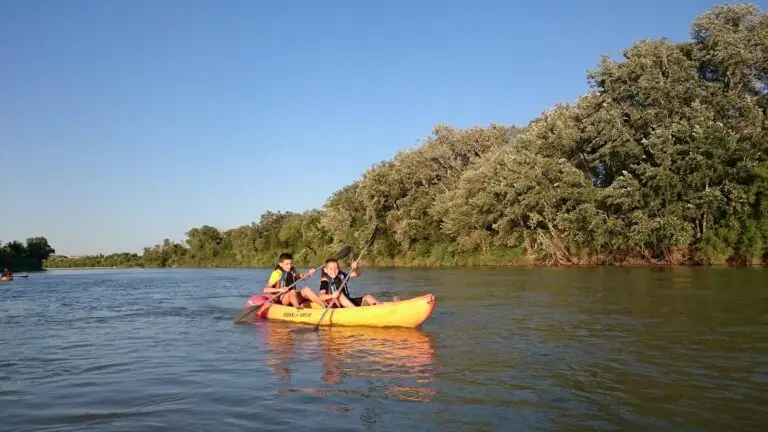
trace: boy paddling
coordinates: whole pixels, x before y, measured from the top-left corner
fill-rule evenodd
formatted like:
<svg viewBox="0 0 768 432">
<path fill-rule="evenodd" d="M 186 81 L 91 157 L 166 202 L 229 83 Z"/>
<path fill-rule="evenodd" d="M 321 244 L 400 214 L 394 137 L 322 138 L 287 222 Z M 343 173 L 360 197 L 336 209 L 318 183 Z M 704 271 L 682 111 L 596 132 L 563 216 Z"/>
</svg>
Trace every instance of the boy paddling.
<svg viewBox="0 0 768 432">
<path fill-rule="evenodd" d="M 264 293 L 269 294 L 274 294 L 279 292 L 284 288 L 290 286 L 296 282 L 311 277 L 316 270 L 310 269 L 307 274 L 297 273 L 293 265 L 293 256 L 289 253 L 284 253 L 279 256 L 279 261 L 264 288 Z M 298 293 L 296 288 L 283 293 L 274 301 L 286 306 L 290 305 L 298 309 L 302 309 L 301 304 L 307 299 L 324 307 L 324 304 L 312 290 L 307 287 L 303 287 Z"/>
<path fill-rule="evenodd" d="M 342 290 L 340 288 L 346 274 L 340 270 L 338 260 L 334 258 L 328 258 L 325 262 L 325 266 L 321 278 L 319 290 L 320 294 L 319 298 L 324 301 L 332 302 L 332 305 L 348 308 L 352 308 L 365 305 L 374 305 L 379 303 L 372 295 L 366 295 L 362 297 L 351 297 L 348 288 L 348 279 Z M 360 270 L 354 262 L 349 275 L 349 279 L 360 276 Z"/>
</svg>

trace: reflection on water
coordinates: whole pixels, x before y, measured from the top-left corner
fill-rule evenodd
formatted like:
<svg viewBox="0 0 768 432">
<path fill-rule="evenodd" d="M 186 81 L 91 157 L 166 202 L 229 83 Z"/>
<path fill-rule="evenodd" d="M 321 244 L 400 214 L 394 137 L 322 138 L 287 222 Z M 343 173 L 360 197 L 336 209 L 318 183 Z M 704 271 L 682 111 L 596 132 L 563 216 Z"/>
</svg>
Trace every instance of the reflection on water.
<svg viewBox="0 0 768 432">
<path fill-rule="evenodd" d="M 294 382 L 300 388 L 289 388 L 282 391 L 313 393 L 319 396 L 349 392 L 344 387 L 345 380 L 363 378 L 370 382 L 375 382 L 377 390 L 381 388 L 381 396 L 394 399 L 418 402 L 429 402 L 435 391 L 431 385 L 434 379 L 435 349 L 429 335 L 417 329 L 338 327 L 323 328 L 314 333 L 293 332 L 295 325 L 276 322 L 259 322 L 257 326 L 257 342 L 267 345 L 266 362 L 280 382 L 290 382 L 294 372 L 305 363 L 317 365 L 317 373 L 320 380 L 327 388 L 310 389 L 301 385 L 301 381 Z"/>
</svg>

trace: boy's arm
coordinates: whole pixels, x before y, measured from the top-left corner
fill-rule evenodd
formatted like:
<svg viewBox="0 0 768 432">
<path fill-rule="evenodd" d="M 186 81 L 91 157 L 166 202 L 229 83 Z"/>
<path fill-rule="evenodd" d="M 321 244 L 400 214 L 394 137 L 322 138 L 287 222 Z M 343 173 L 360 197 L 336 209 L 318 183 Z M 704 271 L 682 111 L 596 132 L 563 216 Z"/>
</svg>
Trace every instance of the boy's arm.
<svg viewBox="0 0 768 432">
<path fill-rule="evenodd" d="M 281 276 L 279 271 L 276 270 L 272 272 L 268 281 L 264 287 L 264 292 L 272 294 L 282 291 L 278 288 L 275 288 Z"/>
<path fill-rule="evenodd" d="M 349 275 L 350 278 L 358 277 L 360 274 L 360 270 L 357 264 L 355 263 L 353 263 L 353 265 Z"/>
<path fill-rule="evenodd" d="M 315 269 L 310 269 L 306 274 L 302 273 L 299 273 L 297 274 L 298 278 L 302 280 L 310 278 L 314 273 L 315 271 Z"/>
</svg>

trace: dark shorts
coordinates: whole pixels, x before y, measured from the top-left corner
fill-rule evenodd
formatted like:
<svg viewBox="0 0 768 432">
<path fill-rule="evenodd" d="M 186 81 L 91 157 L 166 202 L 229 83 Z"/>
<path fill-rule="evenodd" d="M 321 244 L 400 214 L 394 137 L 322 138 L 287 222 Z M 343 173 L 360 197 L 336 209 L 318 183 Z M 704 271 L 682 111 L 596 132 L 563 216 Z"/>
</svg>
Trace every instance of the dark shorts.
<svg viewBox="0 0 768 432">
<path fill-rule="evenodd" d="M 356 306 L 358 306 L 358 307 L 363 305 L 363 297 L 352 297 L 348 299 Z M 340 307 L 342 306 L 338 306 L 334 305 L 331 307 Z"/>
<path fill-rule="evenodd" d="M 356 306 L 362 306 L 363 298 L 364 297 L 350 297 L 349 300 Z"/>
</svg>

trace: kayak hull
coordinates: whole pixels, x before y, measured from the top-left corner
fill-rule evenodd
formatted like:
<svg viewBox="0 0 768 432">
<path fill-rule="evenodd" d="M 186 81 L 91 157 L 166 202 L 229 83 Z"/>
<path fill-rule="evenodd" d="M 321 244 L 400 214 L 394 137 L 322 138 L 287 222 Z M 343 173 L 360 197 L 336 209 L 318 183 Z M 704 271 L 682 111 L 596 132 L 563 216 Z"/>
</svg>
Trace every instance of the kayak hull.
<svg viewBox="0 0 768 432">
<path fill-rule="evenodd" d="M 428 319 L 435 307 L 435 295 L 427 294 L 422 296 L 396 302 L 384 302 L 371 306 L 362 306 L 354 308 L 332 308 L 325 315 L 319 325 L 326 326 L 396 327 L 415 328 L 420 326 Z M 270 304 L 258 314 L 258 318 L 279 321 L 316 325 L 324 311 L 323 307 L 309 302 L 304 304 L 304 309 L 299 310 L 291 306 L 286 306 L 278 304 Z"/>
<path fill-rule="evenodd" d="M 13 277 L 0 277 L 0 281 L 13 281 Z"/>
</svg>

